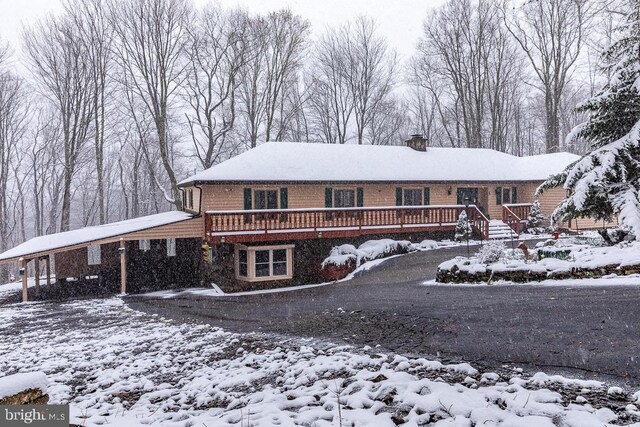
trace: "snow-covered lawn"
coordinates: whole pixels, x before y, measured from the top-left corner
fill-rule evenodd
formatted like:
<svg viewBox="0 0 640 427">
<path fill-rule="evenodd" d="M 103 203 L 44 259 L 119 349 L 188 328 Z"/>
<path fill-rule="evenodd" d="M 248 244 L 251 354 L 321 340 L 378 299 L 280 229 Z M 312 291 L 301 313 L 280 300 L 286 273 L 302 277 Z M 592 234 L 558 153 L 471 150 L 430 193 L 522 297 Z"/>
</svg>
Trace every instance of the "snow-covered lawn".
<svg viewBox="0 0 640 427">
<path fill-rule="evenodd" d="M 638 399 L 595 381 L 570 380 L 540 373 L 528 379 L 518 369 L 510 368 L 499 374 L 481 373 L 468 364 L 445 364 L 420 358 L 407 358 L 383 352 L 379 349 L 336 346 L 326 343 L 271 336 L 232 334 L 210 326 L 174 322 L 130 310 L 118 297 L 105 300 L 87 300 L 61 303 L 33 303 L 4 306 L 0 309 L 0 376 L 22 372 L 43 371 L 49 378 L 48 390 L 52 403 L 71 403 L 72 422 L 88 426 L 109 425 L 128 426 L 294 426 L 393 426 L 397 423 L 408 426 L 571 426 L 580 427 L 631 424 L 640 414 L 633 403 Z"/>
</svg>

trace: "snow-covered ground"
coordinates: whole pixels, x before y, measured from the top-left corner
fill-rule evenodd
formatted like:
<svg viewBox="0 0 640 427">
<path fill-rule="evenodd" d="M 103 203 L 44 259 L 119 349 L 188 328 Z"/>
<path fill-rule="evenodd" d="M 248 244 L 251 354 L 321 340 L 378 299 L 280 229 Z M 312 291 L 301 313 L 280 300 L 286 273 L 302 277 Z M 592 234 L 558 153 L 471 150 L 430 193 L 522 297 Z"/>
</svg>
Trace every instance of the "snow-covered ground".
<svg viewBox="0 0 640 427">
<path fill-rule="evenodd" d="M 71 403 L 72 422 L 87 426 L 117 425 L 131 427 L 147 425 L 170 426 L 393 426 L 399 424 L 409 426 L 575 426 L 640 425 L 635 401 L 639 398 L 594 381 L 569 380 L 540 373 L 527 379 L 519 369 L 511 367 L 498 374 L 489 372 L 481 373 L 467 363 L 451 364 L 384 353 L 381 349 L 349 347 L 273 336 L 232 334 L 210 326 L 174 322 L 130 310 L 118 297 L 105 300 L 87 300 L 62 303 L 33 303 L 4 306 L 0 311 L 0 376 L 22 372 L 43 371 L 49 378 L 48 390 L 52 403 Z"/>
<path fill-rule="evenodd" d="M 438 269 L 446 271 L 458 270 L 473 275 L 483 275 L 487 273 L 521 272 L 540 273 L 552 279 L 557 275 L 563 275 L 575 271 L 596 271 L 598 276 L 603 275 L 602 270 L 612 274 L 605 274 L 604 280 L 612 278 L 618 280 L 615 274 L 625 274 L 634 276 L 640 263 L 640 242 L 625 242 L 612 246 L 594 246 L 570 239 L 556 241 L 554 246 L 544 246 L 540 244 L 538 249 L 543 251 L 539 259 L 525 260 L 523 253 L 519 249 L 507 250 L 496 245 L 492 247 L 488 246 L 471 258 L 459 257 L 441 263 Z M 489 261 L 482 258 L 493 258 L 493 255 L 488 256 L 492 251 L 500 255 Z M 561 259 L 549 255 L 554 253 L 562 253 Z M 547 255 L 545 259 L 545 250 Z"/>
</svg>

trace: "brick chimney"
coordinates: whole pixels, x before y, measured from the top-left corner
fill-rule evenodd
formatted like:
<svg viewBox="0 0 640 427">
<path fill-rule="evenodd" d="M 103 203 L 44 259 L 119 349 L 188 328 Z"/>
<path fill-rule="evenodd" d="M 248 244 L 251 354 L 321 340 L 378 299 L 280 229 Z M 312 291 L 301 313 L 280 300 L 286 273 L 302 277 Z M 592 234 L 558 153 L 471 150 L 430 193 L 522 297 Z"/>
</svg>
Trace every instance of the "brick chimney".
<svg viewBox="0 0 640 427">
<path fill-rule="evenodd" d="M 410 139 L 405 141 L 407 147 L 411 148 L 418 151 L 426 152 L 428 146 L 428 142 L 426 138 L 424 138 L 422 134 L 413 134 Z"/>
</svg>

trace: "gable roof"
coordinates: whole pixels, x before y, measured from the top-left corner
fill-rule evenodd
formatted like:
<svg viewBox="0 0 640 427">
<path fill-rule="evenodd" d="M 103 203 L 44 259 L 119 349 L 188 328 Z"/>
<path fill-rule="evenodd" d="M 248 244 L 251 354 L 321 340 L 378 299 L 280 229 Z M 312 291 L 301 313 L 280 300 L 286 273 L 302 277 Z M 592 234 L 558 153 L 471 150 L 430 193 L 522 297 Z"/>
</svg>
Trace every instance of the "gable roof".
<svg viewBox="0 0 640 427">
<path fill-rule="evenodd" d="M 172 211 L 96 226 L 92 226 L 74 230 L 36 237 L 0 254 L 0 263 L 45 252 L 53 252 L 60 249 L 81 246 L 89 246 L 92 242 L 103 241 L 107 239 L 115 241 L 123 235 L 192 219 L 194 216 L 184 212 Z"/>
<path fill-rule="evenodd" d="M 489 149 L 449 148 L 429 147 L 425 153 L 402 146 L 385 146 L 280 142 L 268 142 L 183 180 L 180 185 L 201 182 L 407 182 L 424 181 L 428 182 L 541 181 L 553 174 L 560 172 L 569 164 L 579 159 L 577 155 L 566 153 L 547 154 L 527 157 L 519 157 Z"/>
</svg>

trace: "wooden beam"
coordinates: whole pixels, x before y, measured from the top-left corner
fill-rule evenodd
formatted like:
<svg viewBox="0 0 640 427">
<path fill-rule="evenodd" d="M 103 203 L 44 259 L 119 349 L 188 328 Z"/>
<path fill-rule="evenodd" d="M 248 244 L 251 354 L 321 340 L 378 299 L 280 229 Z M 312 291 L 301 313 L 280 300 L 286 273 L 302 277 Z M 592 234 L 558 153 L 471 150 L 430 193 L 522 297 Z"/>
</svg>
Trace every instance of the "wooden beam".
<svg viewBox="0 0 640 427">
<path fill-rule="evenodd" d="M 35 277 L 34 275 L 35 283 L 35 293 L 36 297 L 40 297 L 40 267 L 39 258 L 35 258 L 34 261 L 34 265 Z"/>
<path fill-rule="evenodd" d="M 121 294 L 126 294 L 126 282 L 127 278 L 126 261 L 126 248 L 124 239 L 120 239 L 120 246 L 119 250 L 120 254 L 121 274 Z"/>
<path fill-rule="evenodd" d="M 23 302 L 27 302 L 28 300 L 28 295 L 27 274 L 27 266 L 28 260 L 24 259 L 20 259 L 20 266 L 22 273 L 22 298 Z"/>
<path fill-rule="evenodd" d="M 45 258 L 46 276 L 46 282 L 47 286 L 51 286 L 51 268 L 50 257 L 48 254 Z"/>
</svg>

